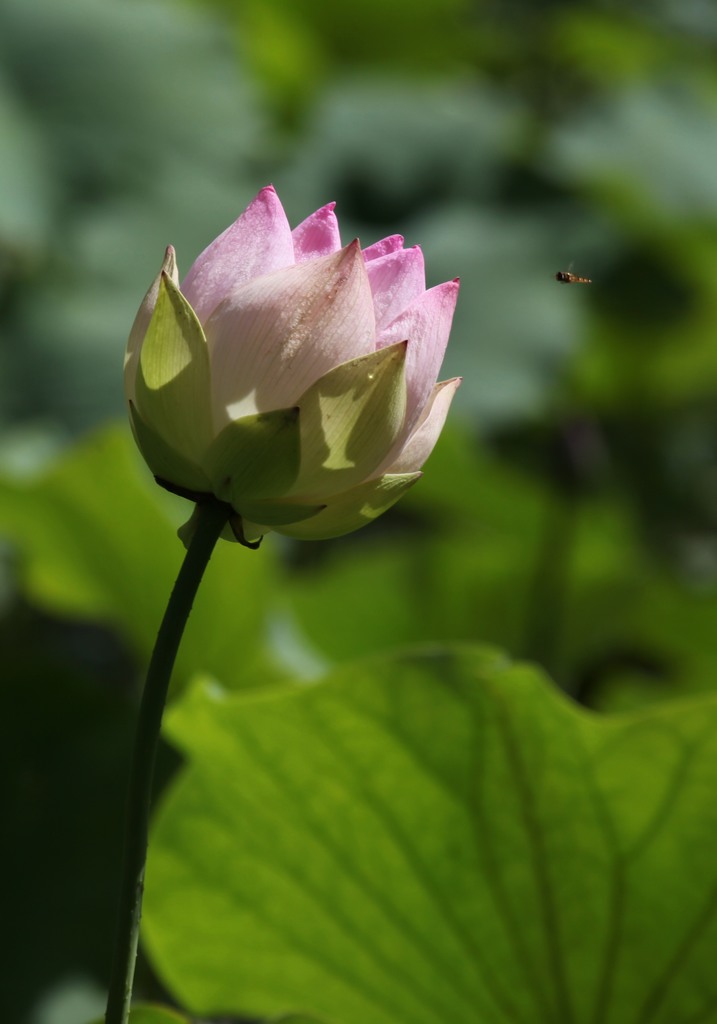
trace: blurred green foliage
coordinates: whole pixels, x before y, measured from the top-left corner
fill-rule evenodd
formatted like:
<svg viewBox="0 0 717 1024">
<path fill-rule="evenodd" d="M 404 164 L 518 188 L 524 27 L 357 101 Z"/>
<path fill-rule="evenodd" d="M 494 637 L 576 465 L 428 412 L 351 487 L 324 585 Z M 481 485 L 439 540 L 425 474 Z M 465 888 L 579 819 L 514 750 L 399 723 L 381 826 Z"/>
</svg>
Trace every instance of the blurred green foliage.
<svg viewBox="0 0 717 1024">
<path fill-rule="evenodd" d="M 187 518 L 188 503 L 170 497 L 153 483 L 123 426 L 99 433 L 54 465 L 36 481 L 7 481 L 0 485 L 0 526 L 5 534 L 18 539 L 23 556 L 17 568 L 21 588 L 37 607 L 68 618 L 90 620 L 113 630 L 142 665 L 148 661 L 181 550 L 173 528 Z M 281 671 L 268 650 L 264 635 L 272 586 L 271 553 L 260 562 L 233 545 L 224 558 L 212 561 L 202 584 L 202 601 L 197 601 L 179 653 L 173 682 L 181 687 L 196 671 L 211 671 L 227 685 L 243 685 L 255 675 L 263 679 Z M 237 674 L 236 649 L 241 650 L 241 673 Z"/>
<path fill-rule="evenodd" d="M 345 241 L 358 234 L 364 243 L 398 230 L 424 247 L 430 285 L 460 274 L 462 293 L 444 375 L 464 375 L 452 421 L 418 488 L 372 530 L 326 545 L 291 545 L 270 537 L 257 555 L 222 544 L 194 612 L 174 684 L 178 695 L 197 673 L 217 679 L 224 691 L 262 687 L 419 641 L 492 643 L 541 664 L 575 700 L 600 710 L 661 717 L 644 705 L 714 691 L 717 665 L 717 309 L 713 279 L 717 258 L 715 147 L 717 15 L 709 5 L 676 0 L 628 4 L 458 0 L 383 0 L 351 6 L 320 0 L 136 0 L 0 1 L 0 531 L 3 537 L 0 603 L 6 703 L 2 746 L 10 788 L 6 806 L 6 917 L 13 940 L 0 999 L 0 1018 L 19 1024 L 77 1024 L 62 993 L 79 978 L 100 989 L 105 984 L 116 883 L 118 817 L 139 679 L 182 551 L 173 533 L 186 509 L 153 487 L 123 426 L 96 431 L 67 453 L 65 443 L 122 411 L 121 359 L 131 320 L 169 242 L 177 247 L 181 269 L 242 210 L 258 187 L 273 179 L 293 223 L 335 199 Z M 571 264 L 595 283 L 585 288 L 558 286 L 552 275 Z M 166 998 L 149 966 L 141 964 L 140 993 Z M 672 756 L 651 748 L 645 758 L 668 778 Z M 546 707 L 583 722 L 540 683 Z M 625 720 L 589 721 L 591 731 L 626 729 Z M 165 748 L 159 786 L 171 775 L 177 758 Z M 648 785 L 636 763 L 636 794 Z"/>
</svg>

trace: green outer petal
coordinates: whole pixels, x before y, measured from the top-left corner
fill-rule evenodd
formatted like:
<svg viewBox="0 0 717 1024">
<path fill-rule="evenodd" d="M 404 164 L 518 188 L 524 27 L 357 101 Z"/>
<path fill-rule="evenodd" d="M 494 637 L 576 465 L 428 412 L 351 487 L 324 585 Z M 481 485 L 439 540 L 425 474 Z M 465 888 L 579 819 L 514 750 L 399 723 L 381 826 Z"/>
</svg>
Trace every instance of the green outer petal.
<svg viewBox="0 0 717 1024">
<path fill-rule="evenodd" d="M 273 528 L 266 525 L 259 525 L 247 519 L 242 519 L 242 528 L 246 540 L 250 542 L 255 542 L 263 537 L 267 533 L 272 532 Z"/>
<path fill-rule="evenodd" d="M 330 539 L 356 530 L 372 521 L 392 506 L 423 474 L 418 473 L 387 475 L 364 483 L 332 499 L 324 510 L 305 522 L 273 527 L 276 532 L 299 539 L 313 540 Z"/>
<path fill-rule="evenodd" d="M 300 459 L 300 436 L 299 409 L 295 407 L 243 417 L 228 424 L 214 440 L 205 456 L 204 463 L 213 483 L 214 493 L 223 500 L 230 502 L 237 511 L 242 512 L 246 500 L 282 497 L 294 482 L 298 474 Z"/>
<path fill-rule="evenodd" d="M 211 489 L 210 480 L 201 468 L 171 447 L 167 442 L 142 420 L 131 401 L 129 407 L 130 421 L 135 439 L 142 455 L 153 474 L 163 480 L 190 490 L 209 493 Z"/>
<path fill-rule="evenodd" d="M 339 365 L 324 375 L 302 395 L 298 402 L 301 412 L 301 472 L 290 493 L 310 496 L 319 499 L 343 492 L 364 480 L 374 472 L 390 450 L 404 423 L 406 404 L 405 362 L 406 343 L 402 342 Z"/>
<path fill-rule="evenodd" d="M 241 531 L 246 541 L 253 543 L 275 528 L 271 522 L 275 517 L 277 522 L 299 522 L 319 513 L 326 506 L 288 505 L 265 503 L 253 503 L 250 508 L 260 517 L 263 525 L 259 525 L 247 517 L 238 514 L 231 519 L 221 534 L 221 538 L 230 542 L 238 542 L 237 529 Z M 186 548 L 188 547 L 196 531 L 197 519 L 197 506 L 195 506 L 192 515 L 176 532 Z"/>
<path fill-rule="evenodd" d="M 248 501 L 241 504 L 240 514 L 247 520 L 274 528 L 281 525 L 297 523 L 316 515 L 327 508 L 326 504 L 314 504 L 279 502 Z"/>
<path fill-rule="evenodd" d="M 137 313 L 129 335 L 124 364 L 124 374 L 125 394 L 128 401 L 136 401 L 135 384 L 141 349 L 156 303 L 163 272 L 172 280 L 174 284 L 178 286 L 178 272 L 174 248 L 170 245 L 166 251 L 160 271 L 147 292 Z"/>
<path fill-rule="evenodd" d="M 141 418 L 174 449 L 199 466 L 212 439 L 210 372 L 206 340 L 201 326 L 188 302 L 167 275 L 162 273 L 156 305 L 142 344 L 136 381 L 136 406 Z"/>
</svg>

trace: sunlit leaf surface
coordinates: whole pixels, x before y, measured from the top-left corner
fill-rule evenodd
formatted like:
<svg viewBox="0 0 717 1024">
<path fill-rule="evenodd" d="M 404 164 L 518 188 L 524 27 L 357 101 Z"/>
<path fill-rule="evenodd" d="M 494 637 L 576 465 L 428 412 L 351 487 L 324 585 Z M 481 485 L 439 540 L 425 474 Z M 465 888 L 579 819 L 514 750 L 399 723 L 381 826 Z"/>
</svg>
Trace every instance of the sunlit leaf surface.
<svg viewBox="0 0 717 1024">
<path fill-rule="evenodd" d="M 370 662 L 340 672 L 320 685 L 248 698 L 198 686 L 172 711 L 168 732 L 190 761 L 157 816 L 148 880 L 145 938 L 155 965 L 175 996 L 196 1013 L 276 1014 L 300 1007 L 341 1024 L 519 1024 L 621 1022 L 685 1024 L 716 1019 L 717 1003 L 714 951 L 717 940 L 717 801 L 717 704 L 712 698 L 621 717 L 601 718 L 571 705 L 535 669 L 468 648 Z"/>
</svg>

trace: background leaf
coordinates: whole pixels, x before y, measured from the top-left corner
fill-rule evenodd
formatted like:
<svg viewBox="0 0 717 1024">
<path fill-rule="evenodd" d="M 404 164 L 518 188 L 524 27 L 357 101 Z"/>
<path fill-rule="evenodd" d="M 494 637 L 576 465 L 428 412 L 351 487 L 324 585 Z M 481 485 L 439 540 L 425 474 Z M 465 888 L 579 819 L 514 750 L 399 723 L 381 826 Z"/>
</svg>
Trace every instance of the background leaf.
<svg viewBox="0 0 717 1024">
<path fill-rule="evenodd" d="M 145 940 L 161 976 L 179 998 L 197 1013 L 275 1014 L 300 1006 L 342 1024 L 438 1024 L 640 1021 L 673 1024 L 714 1020 L 717 1010 L 714 951 L 717 934 L 717 875 L 713 858 L 717 833 L 717 702 L 711 698 L 619 717 L 598 717 L 571 704 L 532 667 L 512 664 L 495 653 L 467 650 L 388 658 L 341 670 L 322 684 L 249 697 L 198 686 L 171 712 L 169 734 L 190 760 L 156 819 L 147 889 Z"/>
<path fill-rule="evenodd" d="M 148 659 L 173 581 L 185 552 L 175 528 L 191 514 L 192 504 L 163 494 L 136 451 L 126 426 L 96 433 L 39 477 L 29 480 L 0 479 L 0 530 L 19 550 L 19 571 L 26 592 L 39 606 L 55 614 L 113 626 L 142 665 Z M 236 545 L 220 544 L 221 556 L 211 560 L 178 655 L 175 685 L 198 671 L 214 672 L 227 684 L 245 685 L 265 672 L 283 674 L 277 658 L 271 656 L 266 629 L 266 601 L 271 582 L 271 551 L 265 548 L 255 555 Z"/>
</svg>

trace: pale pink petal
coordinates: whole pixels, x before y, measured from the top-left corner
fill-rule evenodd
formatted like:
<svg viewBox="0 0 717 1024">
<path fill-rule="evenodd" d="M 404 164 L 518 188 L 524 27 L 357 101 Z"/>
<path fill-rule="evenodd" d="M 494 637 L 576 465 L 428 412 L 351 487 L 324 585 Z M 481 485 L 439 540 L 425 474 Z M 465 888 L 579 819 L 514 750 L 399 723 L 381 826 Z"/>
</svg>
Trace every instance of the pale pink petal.
<svg viewBox="0 0 717 1024">
<path fill-rule="evenodd" d="M 438 375 L 448 340 L 459 287 L 458 279 L 437 286 L 423 293 L 380 334 L 377 347 L 381 348 L 402 340 L 408 340 L 406 369 L 407 391 L 408 397 L 404 438 L 411 435 L 428 400 Z"/>
<path fill-rule="evenodd" d="M 363 250 L 364 259 L 368 262 L 395 251 L 403 248 L 404 236 L 396 234 L 385 238 L 372 244 Z"/>
<path fill-rule="evenodd" d="M 443 428 L 453 397 L 463 378 L 453 379 L 436 384 L 413 432 L 398 453 L 390 456 L 374 475 L 412 473 L 418 471 L 428 459 Z"/>
<path fill-rule="evenodd" d="M 181 289 L 203 324 L 220 302 L 238 285 L 249 282 L 252 278 L 294 265 L 294 251 L 290 228 L 283 207 L 272 185 L 262 189 L 240 217 L 205 249 L 195 261 L 184 280 Z"/>
<path fill-rule="evenodd" d="M 292 234 L 295 258 L 297 263 L 327 255 L 341 249 L 340 233 L 337 219 L 334 212 L 335 203 L 330 203 L 313 213 L 294 229 Z"/>
<path fill-rule="evenodd" d="M 398 250 L 375 259 L 367 264 L 367 271 L 373 294 L 376 320 L 377 333 L 386 327 L 418 297 L 425 291 L 425 279 L 424 260 L 420 247 L 416 246 L 411 248 Z"/>
<path fill-rule="evenodd" d="M 205 328 L 211 357 L 214 418 L 217 429 L 229 419 L 292 406 L 308 387 L 339 363 L 375 351 L 375 324 L 371 291 L 358 242 L 354 242 L 336 253 L 255 279 L 237 289 L 216 309 Z"/>
</svg>

